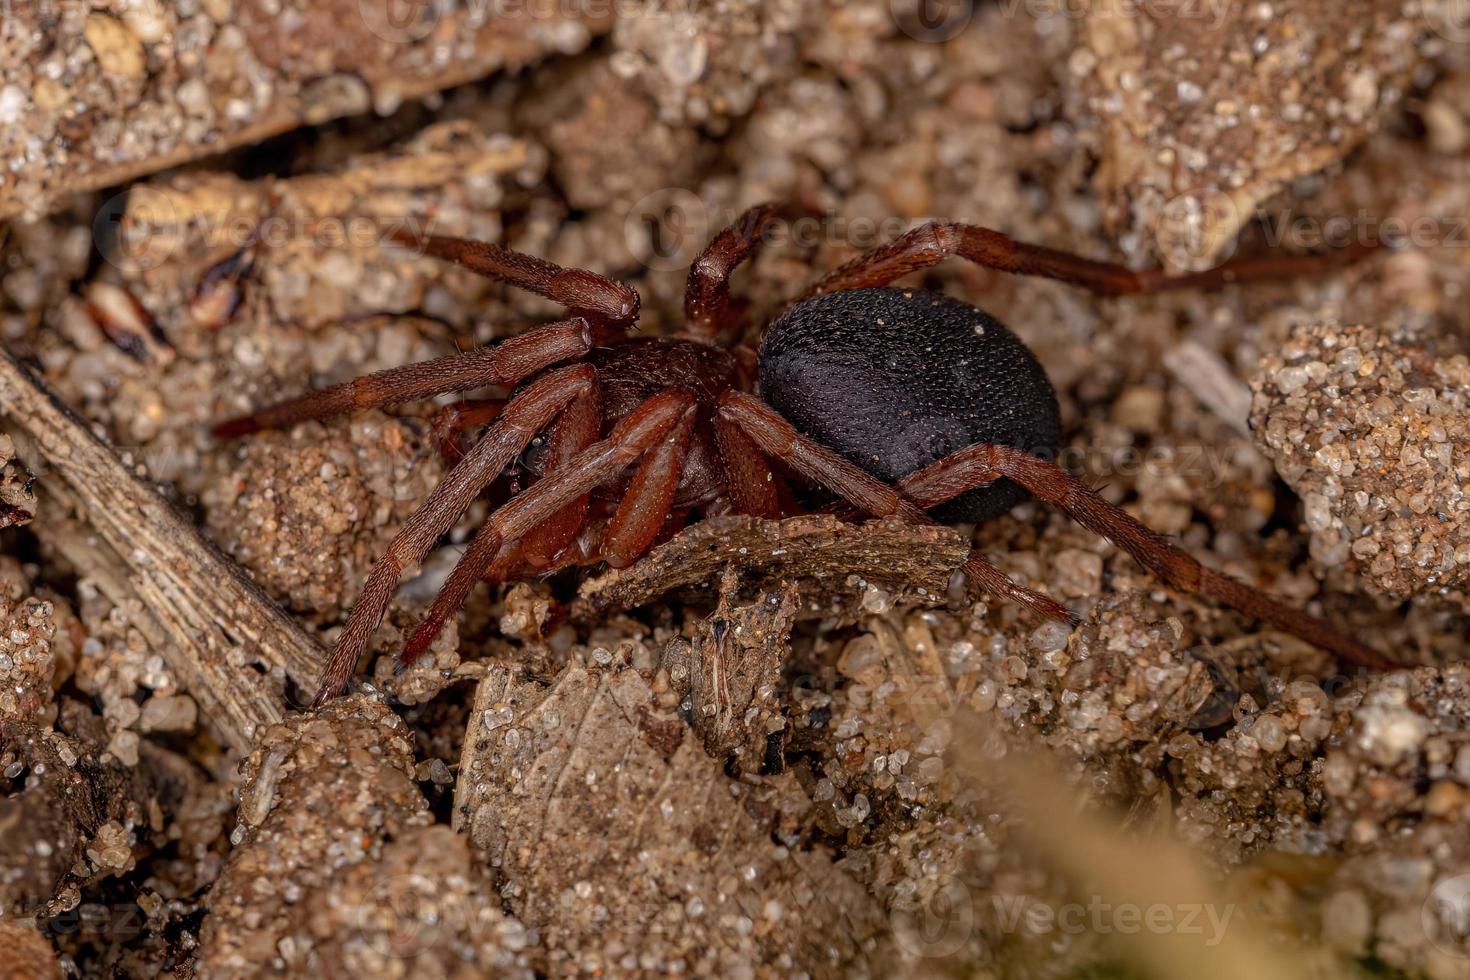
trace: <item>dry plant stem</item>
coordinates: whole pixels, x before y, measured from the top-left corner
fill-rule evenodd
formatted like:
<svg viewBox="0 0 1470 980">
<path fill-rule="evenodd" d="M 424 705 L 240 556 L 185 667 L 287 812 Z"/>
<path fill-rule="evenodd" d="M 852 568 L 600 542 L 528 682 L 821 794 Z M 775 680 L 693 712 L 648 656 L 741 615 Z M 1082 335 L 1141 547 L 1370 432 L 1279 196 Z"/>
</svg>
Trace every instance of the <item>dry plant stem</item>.
<svg viewBox="0 0 1470 980">
<path fill-rule="evenodd" d="M 1115 907 L 1125 906 L 1211 909 L 1218 913 L 1229 905 L 1230 898 L 1212 880 L 1212 874 L 1202 856 L 1185 844 L 1162 834 L 1139 841 L 1125 833 L 1123 825 L 1110 815 L 1080 810 L 1076 790 L 1068 781 L 1056 759 L 1043 750 L 1005 752 L 961 751 L 954 755 L 956 773 L 975 787 L 998 793 L 1007 814 L 1059 872 L 1088 887 Z M 1154 976 L 1231 980 L 1238 977 L 1301 977 L 1314 972 L 1300 948 L 1276 942 L 1256 923 L 1243 917 L 1209 941 L 1198 930 L 1116 931 L 1116 947 Z M 999 746 L 1001 735 L 990 720 L 969 712 L 956 717 L 954 746 Z"/>
<path fill-rule="evenodd" d="M 92 542 L 75 527 L 49 520 L 37 521 L 33 531 L 44 540 L 51 540 L 89 574 L 94 572 L 114 602 L 136 599 L 148 613 L 142 628 L 179 682 L 231 747 L 248 750 L 254 730 L 280 719 L 284 707 L 275 688 L 255 665 L 282 672 L 300 686 L 312 683 L 321 657 L 317 645 L 151 488 L 138 478 L 9 354 L 0 351 L 0 409 L 7 424 L 36 446 L 43 459 L 32 459 L 47 491 L 71 502 L 96 536 Z"/>
<path fill-rule="evenodd" d="M 216 426 L 213 433 L 220 438 L 234 438 L 268 429 L 283 429 L 309 419 L 324 419 L 362 409 L 412 401 L 485 386 L 513 384 L 553 364 L 585 355 L 592 347 L 590 328 L 584 319 L 574 318 L 540 326 L 494 347 L 478 347 L 462 353 L 382 371 L 284 401 Z"/>
<path fill-rule="evenodd" d="M 805 619 L 838 614 L 838 609 L 817 600 L 845 596 L 855 601 L 871 583 L 905 599 L 944 595 L 953 573 L 965 563 L 970 549 L 966 538 L 947 525 L 903 525 L 892 522 L 845 523 L 832 514 L 814 514 L 773 521 L 741 515 L 709 516 L 649 551 L 645 558 L 624 570 L 611 569 L 584 579 L 579 590 L 593 612 L 642 606 L 678 589 L 699 588 L 702 592 L 728 568 L 738 569 L 747 587 L 767 593 L 781 590 L 785 581 L 802 581 L 804 602 L 797 612 Z"/>
</svg>

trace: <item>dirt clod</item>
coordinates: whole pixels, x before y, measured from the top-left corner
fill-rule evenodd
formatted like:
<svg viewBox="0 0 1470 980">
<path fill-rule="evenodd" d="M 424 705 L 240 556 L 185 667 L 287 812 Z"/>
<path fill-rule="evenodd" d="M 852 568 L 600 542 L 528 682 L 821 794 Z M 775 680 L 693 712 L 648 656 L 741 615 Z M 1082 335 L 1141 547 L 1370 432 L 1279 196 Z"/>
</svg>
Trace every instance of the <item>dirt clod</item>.
<svg viewBox="0 0 1470 980">
<path fill-rule="evenodd" d="M 1470 502 L 1462 490 L 1470 474 L 1470 358 L 1453 346 L 1369 326 L 1320 323 L 1300 327 L 1278 353 L 1263 360 L 1256 377 L 1252 423 L 1262 447 L 1302 500 L 1314 559 L 1326 565 L 1347 565 L 1374 591 L 1389 597 L 1440 596 L 1470 609 L 1465 596 L 1470 580 Z"/>
</svg>

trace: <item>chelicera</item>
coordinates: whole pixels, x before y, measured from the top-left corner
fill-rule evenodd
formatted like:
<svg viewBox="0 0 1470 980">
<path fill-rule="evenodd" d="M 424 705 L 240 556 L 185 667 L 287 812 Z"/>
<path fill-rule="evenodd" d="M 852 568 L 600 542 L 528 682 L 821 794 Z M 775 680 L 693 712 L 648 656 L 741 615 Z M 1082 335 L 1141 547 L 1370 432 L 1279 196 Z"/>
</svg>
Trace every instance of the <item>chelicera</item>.
<svg viewBox="0 0 1470 980">
<path fill-rule="evenodd" d="M 1061 434 L 1055 393 L 1035 356 L 1009 329 L 983 311 L 942 294 L 890 287 L 895 280 L 954 256 L 1000 271 L 1051 278 L 1114 296 L 1310 273 L 1353 254 L 1237 260 L 1205 272 L 1178 276 L 1142 272 L 1020 242 L 987 228 L 957 223 L 928 223 L 819 277 L 746 347 L 744 305 L 730 293 L 731 272 L 750 257 L 779 214 L 775 207 L 754 207 L 712 240 L 689 269 L 682 330 L 671 336 L 635 336 L 641 297 L 629 284 L 476 241 L 398 234 L 397 242 L 548 298 L 570 314 L 492 346 L 389 370 L 307 394 L 218 425 L 217 436 L 232 437 L 357 410 L 494 386 L 511 389 L 508 399 L 453 405 L 434 424 L 441 437 L 483 425 L 484 431 L 403 527 L 372 571 L 324 668 L 314 703 L 320 705 L 345 689 L 405 570 L 418 564 L 480 494 L 512 464 L 525 467 L 529 483 L 488 515 L 399 657 L 406 664 L 418 657 L 480 579 L 502 581 L 594 561 L 627 566 L 691 515 L 737 513 L 776 519 L 798 510 L 787 477 L 823 489 L 860 514 L 914 523 L 990 520 L 1029 495 L 1060 508 L 1086 527 L 1108 538 L 1176 589 L 1210 596 L 1362 667 L 1388 667 L 1383 655 L 1329 624 L 1207 567 L 1052 463 Z M 1060 602 L 1011 580 L 975 549 L 962 569 L 972 587 L 1022 604 L 1046 618 L 1073 621 Z"/>
</svg>

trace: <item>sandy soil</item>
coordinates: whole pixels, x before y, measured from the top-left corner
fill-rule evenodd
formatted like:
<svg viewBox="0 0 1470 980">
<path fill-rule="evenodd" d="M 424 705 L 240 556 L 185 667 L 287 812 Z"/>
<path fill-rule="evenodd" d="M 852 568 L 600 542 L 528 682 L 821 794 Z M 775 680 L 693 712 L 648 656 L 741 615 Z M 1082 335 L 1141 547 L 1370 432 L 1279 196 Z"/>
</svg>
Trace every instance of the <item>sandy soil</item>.
<svg viewBox="0 0 1470 980">
<path fill-rule="evenodd" d="M 218 443 L 208 424 L 288 394 L 514 335 L 558 308 L 382 243 L 385 226 L 473 236 L 633 282 L 651 334 L 678 328 L 686 264 L 712 234 L 752 203 L 793 200 L 826 217 L 787 227 L 737 279 L 758 326 L 815 275 L 929 217 L 968 221 L 1090 257 L 1181 270 L 1276 249 L 1312 252 L 1390 233 L 1397 245 L 1325 276 L 1119 300 L 951 262 L 908 281 L 980 304 L 1031 344 L 1058 389 L 1068 467 L 1203 561 L 1345 626 L 1405 666 L 1386 676 L 1346 670 L 1303 642 L 1165 585 L 1111 545 L 1035 502 L 979 529 L 865 527 L 809 516 L 783 530 L 747 521 L 694 527 L 633 569 L 479 589 L 427 659 L 399 677 L 388 663 L 488 508 L 479 501 L 403 589 L 374 641 L 366 688 L 318 713 L 292 712 L 233 749 L 131 604 L 75 557 L 79 525 L 22 438 L 0 440 L 0 874 L 1 924 L 25 976 L 470 975 L 1071 976 L 1276 975 L 1469 977 L 1470 659 L 1470 314 L 1470 66 L 1455 3 L 1173 5 L 1043 2 L 952 5 L 938 22 L 905 1 L 638 3 L 555 12 L 520 3 L 489 27 L 459 4 L 417 36 L 358 48 L 324 22 L 280 31 L 292 3 L 118 1 L 45 21 L 0 72 L 8 174 L 0 187 L 0 257 L 0 340 L 323 645 L 334 640 L 375 558 L 444 474 L 424 403 Z M 959 587 L 955 572 L 972 541 L 1008 574 L 1065 602 L 1082 620 L 1073 631 Z M 273 127 L 320 123 L 261 143 L 251 113 L 332 85 L 341 99 Z M 199 77 L 238 87 L 239 109 L 189 97 Z M 125 159 L 133 183 L 97 189 L 101 166 Z M 261 698 L 308 694 L 264 671 Z M 1157 906 L 1159 928 L 1126 924 Z"/>
</svg>

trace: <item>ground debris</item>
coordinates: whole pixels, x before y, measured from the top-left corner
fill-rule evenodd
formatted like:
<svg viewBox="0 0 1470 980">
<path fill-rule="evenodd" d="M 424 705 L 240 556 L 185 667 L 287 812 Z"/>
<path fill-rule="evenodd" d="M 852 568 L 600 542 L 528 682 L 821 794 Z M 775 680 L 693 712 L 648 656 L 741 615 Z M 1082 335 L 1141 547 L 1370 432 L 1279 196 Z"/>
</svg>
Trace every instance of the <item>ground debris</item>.
<svg viewBox="0 0 1470 980">
<path fill-rule="evenodd" d="M 1400 332 L 1392 333 L 1370 326 L 1316 322 L 1297 328 L 1278 352 L 1266 357 L 1255 375 L 1252 423 L 1261 449 L 1273 459 L 1280 475 L 1302 498 L 1313 558 L 1324 566 L 1352 568 L 1371 591 L 1397 599 L 1437 595 L 1470 609 L 1470 500 L 1462 490 L 1470 476 L 1470 360 L 1451 345 Z"/>
<path fill-rule="evenodd" d="M 694 588 L 707 594 L 726 567 L 738 570 L 751 588 L 771 592 L 789 580 L 799 585 L 802 602 L 797 614 L 805 618 L 849 613 L 875 589 L 884 590 L 892 600 L 936 602 L 947 596 L 950 580 L 968 555 L 969 545 L 961 535 L 949 527 L 905 525 L 893 522 L 846 523 L 827 515 L 812 515 L 773 522 L 738 516 L 708 518 L 684 531 L 627 569 L 611 571 L 584 581 L 580 593 L 598 609 L 640 606 L 669 593 Z"/>
<path fill-rule="evenodd" d="M 802 848 L 794 831 L 811 804 L 788 775 L 752 783 L 732 780 L 702 749 L 676 710 L 633 668 L 614 662 L 605 668 L 568 667 L 549 689 L 495 667 L 479 685 L 461 764 L 455 806 L 455 822 L 504 874 L 511 906 L 542 938 L 547 973 L 667 970 L 706 976 L 754 963 L 825 976 L 868 972 L 870 941 L 879 931 L 882 914 L 871 898 L 821 850 Z"/>
<path fill-rule="evenodd" d="M 1295 690 L 1278 716 L 1290 721 L 1293 704 L 1306 711 L 1285 749 L 1307 763 L 1279 793 L 1292 794 L 1292 783 L 1306 792 L 1305 801 L 1321 818 L 1306 822 L 1298 844 L 1278 859 L 1278 876 L 1292 887 L 1278 889 L 1278 896 L 1290 896 L 1292 912 L 1328 946 L 1352 958 L 1371 953 L 1388 967 L 1416 977 L 1470 977 L 1470 950 L 1459 913 L 1470 877 L 1470 840 L 1465 819 L 1470 812 L 1470 735 L 1463 722 L 1470 709 L 1470 668 L 1458 663 L 1442 669 L 1422 668 L 1371 679 L 1330 700 L 1320 691 Z M 1309 725 L 1332 736 L 1316 746 L 1316 762 L 1296 744 Z M 1324 840 L 1333 848 L 1323 854 Z"/>
<path fill-rule="evenodd" d="M 35 518 L 36 512 L 36 500 L 34 492 L 34 476 L 17 457 L 13 439 L 8 434 L 0 433 L 0 531 L 8 527 L 25 525 Z"/>
<path fill-rule="evenodd" d="M 249 180 L 224 172 L 194 171 L 161 177 L 132 188 L 120 213 L 109 216 L 117 234 L 99 244 L 108 258 L 91 279 L 124 293 L 155 322 L 173 357 L 139 362 L 110 343 L 77 296 L 61 301 L 51 313 L 61 333 L 38 338 L 39 358 L 64 398 L 102 425 L 132 463 L 184 495 L 201 495 L 237 463 L 238 442 L 211 439 L 210 425 L 320 385 L 453 353 L 474 341 L 477 325 L 486 341 L 536 319 L 530 313 L 477 324 L 493 286 L 485 280 L 386 241 L 395 229 L 498 240 L 505 234 L 500 215 L 523 180 L 536 181 L 546 166 L 536 146 L 523 139 L 477 132 L 462 122 L 431 126 L 387 153 L 345 154 L 324 172 Z"/>
<path fill-rule="evenodd" d="M 31 925 L 25 922 L 0 919 L 0 947 L 6 951 L 6 975 L 17 980 L 62 980 L 63 973 L 51 943 Z"/>
<path fill-rule="evenodd" d="M 98 875 L 122 874 L 134 867 L 134 828 L 143 820 L 139 801 L 147 798 L 137 775 L 102 750 L 91 737 L 68 734 L 18 721 L 0 722 L 0 768 L 12 790 L 0 803 L 0 870 L 0 914 L 47 918 L 74 908 L 80 900 L 80 889 Z"/>
<path fill-rule="evenodd" d="M 245 765 L 233 854 L 209 898 L 210 915 L 201 937 L 200 972 L 212 975 L 299 975 L 303 972 L 381 975 L 390 967 L 407 977 L 433 977 L 495 971 L 497 975 L 528 975 L 521 965 L 527 934 L 499 911 L 489 880 L 471 865 L 465 841 L 447 828 L 434 826 L 415 781 L 410 731 L 383 703 L 354 695 L 262 731 Z"/>
<path fill-rule="evenodd" d="M 240 774 L 189 680 L 191 630 L 153 630 L 123 561 L 96 563 L 97 535 L 51 499 L 55 469 L 39 471 L 40 517 L 0 538 L 29 578 L 10 602 L 50 601 L 58 715 L 86 694 L 101 712 L 80 742 L 113 773 L 162 777 L 141 825 L 103 818 L 77 851 L 89 877 L 61 881 L 59 902 L 147 914 L 143 936 L 37 922 L 70 973 L 203 976 L 239 952 L 278 972 L 633 974 L 675 965 L 789 973 L 896 972 L 889 953 L 918 976 L 1080 977 L 1131 971 L 1123 920 L 1092 918 L 1099 883 L 1060 872 L 1053 852 L 977 773 L 1052 754 L 1068 787 L 1051 810 L 1092 828 L 1120 807 L 1125 837 L 1088 846 L 1155 883 L 1180 861 L 1157 838 L 1182 836 L 1225 876 L 1264 863 L 1289 869 L 1302 906 L 1279 921 L 1267 901 L 1237 911 L 1340 952 L 1326 976 L 1389 963 L 1433 977 L 1462 976 L 1470 957 L 1433 956 L 1420 914 L 1466 907 L 1433 886 L 1467 871 L 1456 672 L 1425 671 L 1422 690 L 1399 702 L 1387 679 L 1338 678 L 1322 653 L 1163 582 L 1052 508 L 1031 502 L 973 532 L 852 525 L 812 533 L 804 568 L 771 561 L 783 530 L 689 530 L 658 561 L 599 577 L 577 601 L 572 573 L 475 589 L 460 619 L 413 670 L 395 678 L 390 658 L 492 503 L 479 499 L 399 594 L 374 642 L 372 680 L 402 724 L 375 708 L 345 716 L 240 725 L 252 813 L 274 773 L 306 756 L 253 830 L 235 819 Z M 551 303 L 381 241 L 398 224 L 490 241 L 637 285 L 645 337 L 679 330 L 688 262 L 715 231 L 761 200 L 810 206 L 813 222 L 779 227 L 734 283 L 755 332 L 817 275 L 931 217 L 967 221 L 1093 258 L 1194 261 L 1235 234 L 1224 201 L 1264 212 L 1238 251 L 1320 249 L 1294 232 L 1400 219 L 1413 241 L 1326 277 L 1106 300 L 1067 285 L 948 261 L 908 280 L 981 306 L 1017 331 L 1045 364 L 1066 422 L 1065 465 L 1207 563 L 1343 625 L 1400 659 L 1447 664 L 1465 657 L 1466 616 L 1433 596 L 1404 610 L 1351 597 L 1358 564 L 1309 561 L 1297 510 L 1248 432 L 1249 380 L 1301 322 L 1367 323 L 1413 342 L 1467 331 L 1467 48 L 1456 0 L 1377 5 L 1344 26 L 1342 8 L 1316 3 L 1035 4 L 860 0 L 631 4 L 598 48 L 393 110 L 347 26 L 321 44 L 324 24 L 355 1 L 320 3 L 297 32 L 262 38 L 300 4 L 181 0 L 163 16 L 211 20 L 204 60 L 234 68 L 246 30 L 283 72 L 310 71 L 317 105 L 378 110 L 186 168 L 0 231 L 0 342 L 43 368 L 62 401 L 296 608 L 292 618 L 329 645 L 367 563 L 432 481 L 423 402 L 235 442 L 211 439 L 209 423 L 321 385 L 499 340 L 563 312 Z M 293 97 L 288 88 L 196 92 L 192 47 L 170 64 L 145 37 L 151 0 L 68 7 L 58 30 L 99 14 L 145 41 L 138 139 L 151 139 L 150 91 L 177 76 L 180 103 Z M 1074 632 L 982 594 L 961 602 L 952 572 L 972 539 L 1007 574 L 1064 602 L 1084 620 Z M 214 646 L 256 695 L 311 689 L 320 651 L 282 665 L 232 641 Z M 136 300 L 161 333 L 130 358 L 86 311 L 97 282 L 119 312 Z M 132 78 L 129 38 L 101 20 L 89 30 L 105 57 L 64 68 Z M 582 46 L 546 6 L 538 51 Z M 725 622 L 723 658 L 692 687 L 691 655 L 718 652 L 711 609 Z M 441 828 L 461 751 L 460 794 L 483 803 Z M 465 34 L 406 45 L 460 63 Z M 95 146 L 84 120 L 68 121 L 81 142 L 39 145 L 38 158 Z M 724 707 L 729 726 L 699 731 L 695 697 Z M 443 26 L 466 4 L 400 3 Z M 467 681 L 506 675 L 515 674 L 473 707 Z M 733 641 L 729 622 L 755 622 L 765 635 L 749 648 Z M 953 711 L 982 712 L 996 737 L 975 737 Z M 1432 56 L 1403 87 L 1391 64 Z M 25 103 L 0 80 L 0 115 Z M 75 510 L 85 520 L 127 510 L 95 504 Z M 1081 909 L 1083 928 L 1062 929 L 1058 913 Z"/>
<path fill-rule="evenodd" d="M 1292 181 L 1341 159 L 1380 123 L 1385 110 L 1400 100 L 1419 57 L 1411 42 L 1424 26 L 1404 4 L 1375 4 L 1363 10 L 1326 0 L 1277 0 L 1273 3 L 1233 4 L 1200 3 L 1157 13 L 1145 5 L 1090 3 L 1078 48 L 1067 62 L 1101 124 L 1099 186 L 1109 200 L 1105 214 L 1121 238 L 1133 240 L 1139 253 L 1152 252 L 1174 271 L 1214 266 L 1258 207 Z"/>
<path fill-rule="evenodd" d="M 57 612 L 52 601 L 30 594 L 29 578 L 10 560 L 0 556 L 0 721 L 38 722 L 49 720 L 54 695 L 53 683 L 56 673 L 56 656 Z"/>
<path fill-rule="evenodd" d="M 245 0 L 176 4 L 148 0 L 113 0 L 84 5 L 44 2 L 17 5 L 4 36 L 4 70 L 0 72 L 0 150 L 8 164 L 0 189 L 0 216 L 36 215 L 55 208 L 75 191 L 114 186 L 143 175 L 295 128 L 373 110 L 389 112 L 403 102 L 504 69 L 522 66 L 549 53 L 577 51 L 611 25 L 611 6 L 593 5 L 580 9 L 516 7 L 488 16 L 472 2 L 436 5 L 407 14 L 385 0 L 333 0 L 311 4 Z"/>
<path fill-rule="evenodd" d="M 688 656 L 688 715 L 692 727 L 702 740 L 706 751 L 714 759 L 732 758 L 730 764 L 737 772 L 780 772 L 784 767 L 784 749 L 789 737 L 780 696 L 781 680 L 789 649 L 789 637 L 798 606 L 797 588 L 791 583 L 783 590 L 764 594 L 748 605 L 735 605 L 737 574 L 729 568 L 722 580 L 720 602 L 711 617 L 698 621 L 687 649 L 680 645 L 676 653 Z M 676 652 L 673 644 L 665 653 L 665 664 Z"/>
<path fill-rule="evenodd" d="M 518 180 L 532 177 L 544 163 L 531 143 L 502 134 L 481 134 L 463 122 L 433 125 L 387 153 L 360 153 L 335 161 L 332 171 L 246 181 L 225 173 L 201 172 L 164 176 L 135 189 L 118 221 L 114 259 L 129 287 L 170 337 L 199 344 L 207 333 L 239 318 L 313 329 L 345 320 L 417 308 L 430 282 L 448 277 L 469 280 L 467 275 L 388 241 L 389 233 L 465 234 L 493 240 L 501 233 L 497 210 Z M 222 324 L 201 289 L 222 289 L 233 280 L 241 294 L 226 305 L 236 309 Z M 265 349 L 255 354 L 273 369 L 293 366 Z M 232 259 L 239 268 L 237 277 L 219 274 Z M 317 366 L 324 352 L 315 352 L 304 366 Z"/>
<path fill-rule="evenodd" d="M 270 595 L 292 610 L 314 616 L 336 618 L 352 604 L 376 557 L 384 551 L 404 519 L 412 513 L 444 473 L 439 457 L 425 445 L 412 420 L 399 421 L 371 411 L 330 427 L 307 423 L 290 433 L 266 432 L 241 443 L 237 464 L 206 489 L 207 523 L 212 533 Z"/>
</svg>

